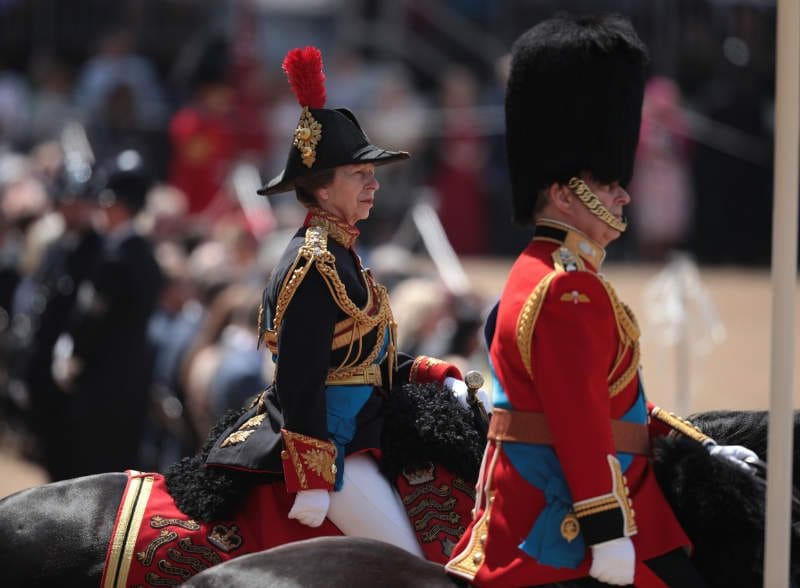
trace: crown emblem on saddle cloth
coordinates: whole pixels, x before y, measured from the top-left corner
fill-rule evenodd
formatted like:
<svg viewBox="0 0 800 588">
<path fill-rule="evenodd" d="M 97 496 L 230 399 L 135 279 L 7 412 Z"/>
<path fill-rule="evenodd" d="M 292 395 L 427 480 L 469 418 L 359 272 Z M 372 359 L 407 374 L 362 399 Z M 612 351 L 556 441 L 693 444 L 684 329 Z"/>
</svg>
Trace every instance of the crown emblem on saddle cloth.
<svg viewBox="0 0 800 588">
<path fill-rule="evenodd" d="M 293 144 L 300 152 L 303 164 L 310 169 L 316 160 L 316 149 L 317 145 L 321 139 L 322 125 L 313 116 L 307 106 L 304 105 L 298 125 L 294 132 Z"/>
<path fill-rule="evenodd" d="M 221 550 L 227 553 L 241 547 L 243 541 L 241 536 L 238 533 L 238 528 L 235 524 L 229 527 L 220 524 L 213 527 L 212 531 L 208 537 L 209 542 Z"/>
<path fill-rule="evenodd" d="M 403 469 L 402 474 L 410 485 L 414 486 L 430 482 L 435 479 L 435 467 L 433 463 L 429 462 L 424 466 L 415 470 Z"/>
</svg>

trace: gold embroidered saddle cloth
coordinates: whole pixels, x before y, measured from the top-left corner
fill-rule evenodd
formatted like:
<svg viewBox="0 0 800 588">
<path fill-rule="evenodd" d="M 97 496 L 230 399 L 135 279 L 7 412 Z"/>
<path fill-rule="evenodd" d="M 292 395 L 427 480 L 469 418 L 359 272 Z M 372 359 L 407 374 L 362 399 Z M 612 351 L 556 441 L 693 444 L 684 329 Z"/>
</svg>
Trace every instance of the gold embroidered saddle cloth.
<svg viewBox="0 0 800 588">
<path fill-rule="evenodd" d="M 320 536 L 342 535 L 337 527 L 326 519 L 319 528 L 310 528 L 286 517 L 295 496 L 286 494 L 282 483 L 256 485 L 240 511 L 234 518 L 210 522 L 199 522 L 180 512 L 168 492 L 162 474 L 129 471 L 127 485 L 120 503 L 107 554 L 101 586 L 105 588 L 118 587 L 175 586 L 208 567 L 245 554 L 266 549 L 290 542 Z"/>
</svg>

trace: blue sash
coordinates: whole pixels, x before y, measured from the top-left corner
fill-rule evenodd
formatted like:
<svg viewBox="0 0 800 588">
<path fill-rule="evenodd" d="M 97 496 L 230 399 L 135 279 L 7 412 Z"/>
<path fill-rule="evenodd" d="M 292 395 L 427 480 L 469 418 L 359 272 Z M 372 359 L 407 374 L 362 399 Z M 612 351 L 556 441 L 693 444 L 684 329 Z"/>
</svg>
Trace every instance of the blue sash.
<svg viewBox="0 0 800 588">
<path fill-rule="evenodd" d="M 337 471 L 334 487 L 335 492 L 342 489 L 343 482 L 345 447 L 354 437 L 356 430 L 356 417 L 372 394 L 373 390 L 373 385 L 333 385 L 325 387 L 327 414 L 327 426 L 330 437 L 337 449 L 336 465 Z M 388 327 L 382 348 L 376 357 L 375 363 L 380 363 L 384 356 L 388 345 L 389 337 Z"/>
<path fill-rule="evenodd" d="M 552 567 L 576 569 L 585 556 L 585 544 L 581 534 L 569 542 L 561 535 L 561 525 L 564 518 L 572 509 L 573 501 L 559 462 L 552 447 L 545 445 L 505 442 L 502 448 L 512 465 L 525 480 L 543 492 L 546 503 L 525 540 L 518 546 L 521 550 L 541 563 Z M 640 380 L 637 400 L 620 420 L 645 424 L 647 420 L 647 415 L 643 389 Z M 512 410 L 507 396 L 490 364 L 493 384 L 493 398 L 500 400 L 494 405 Z M 631 465 L 634 455 L 629 453 L 617 453 L 623 473 Z"/>
</svg>

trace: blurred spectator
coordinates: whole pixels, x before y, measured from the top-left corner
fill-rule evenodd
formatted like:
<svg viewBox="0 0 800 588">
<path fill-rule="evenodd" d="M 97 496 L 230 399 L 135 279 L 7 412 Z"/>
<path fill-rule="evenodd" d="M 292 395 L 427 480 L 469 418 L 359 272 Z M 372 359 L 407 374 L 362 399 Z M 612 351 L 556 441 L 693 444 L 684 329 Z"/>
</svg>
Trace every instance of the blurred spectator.
<svg viewBox="0 0 800 588">
<path fill-rule="evenodd" d="M 80 71 L 75 90 L 75 103 L 87 121 L 100 125 L 113 124 L 121 111 L 130 112 L 131 122 L 136 127 L 150 129 L 156 128 L 164 122 L 167 110 L 162 88 L 155 70 L 148 60 L 134 52 L 134 38 L 128 30 L 118 29 L 107 33 L 100 39 L 98 52 L 87 61 Z"/>
<path fill-rule="evenodd" d="M 169 124 L 169 133 L 172 151 L 169 175 L 170 183 L 185 193 L 188 200 L 190 215 L 203 215 L 212 221 L 228 211 L 233 204 L 222 188 L 238 156 L 264 147 L 265 136 L 259 133 L 260 118 L 252 119 L 246 132 L 241 128 L 236 107 L 237 94 L 228 76 L 229 52 L 228 42 L 221 38 L 213 38 L 196 50 L 200 52 L 188 75 L 188 84 L 193 89 L 189 102 L 175 113 Z"/>
<path fill-rule="evenodd" d="M 29 108 L 30 102 L 30 93 L 24 77 L 9 69 L 5 69 L 0 62 L 0 143 L 16 148 L 23 147 L 28 135 L 30 116 Z"/>
<path fill-rule="evenodd" d="M 219 293 L 210 305 L 203 324 L 184 365 L 187 406 L 199 438 L 204 438 L 210 427 L 227 409 L 240 407 L 244 400 L 263 390 L 267 382 L 265 367 L 266 355 L 256 347 L 257 336 L 256 331 L 260 291 L 241 284 L 232 284 Z"/>
<path fill-rule="evenodd" d="M 66 122 L 78 118 L 78 114 L 72 102 L 72 83 L 71 74 L 66 65 L 53 54 L 43 52 L 33 56 L 29 68 L 33 89 L 31 104 L 31 122 L 29 133 L 32 142 L 37 143 L 58 137 Z"/>
<path fill-rule="evenodd" d="M 485 361 L 480 357 L 484 352 L 479 337 L 483 321 L 481 314 L 482 300 L 476 295 L 456 296 L 449 292 L 439 280 L 415 276 L 399 282 L 390 292 L 391 303 L 398 326 L 398 346 L 408 353 L 440 357 L 456 364 L 464 373 L 471 369 L 481 369 Z"/>
<path fill-rule="evenodd" d="M 489 228 L 489 250 L 493 255 L 518 255 L 531 239 L 531 231 L 513 224 L 513 215 L 510 195 L 511 191 L 508 169 L 504 126 L 487 136 L 488 151 L 486 171 L 486 178 L 488 213 L 487 220 Z M 501 117 L 504 110 L 506 88 L 511 58 L 509 53 L 496 60 L 493 82 L 488 87 L 485 97 L 485 102 L 488 107 L 493 108 Z"/>
<path fill-rule="evenodd" d="M 16 374 L 26 386 L 31 402 L 30 413 L 32 428 L 41 444 L 41 459 L 52 481 L 67 478 L 70 473 L 66 467 L 69 462 L 69 441 L 64 423 L 69 417 L 70 396 L 58 387 L 52 377 L 53 348 L 59 336 L 67 327 L 67 320 L 74 308 L 79 285 L 93 275 L 102 250 L 102 238 L 93 225 L 94 208 L 91 200 L 89 166 L 84 169 L 63 169 L 52 191 L 56 210 L 63 222 L 63 233 L 47 247 L 40 264 L 30 278 L 29 288 L 19 288 L 17 292 L 25 298 L 28 308 L 26 312 L 31 326 L 31 335 L 25 355 L 28 361 L 16 361 Z"/>
<path fill-rule="evenodd" d="M 630 206 L 640 259 L 651 261 L 664 261 L 671 250 L 685 246 L 691 227 L 693 204 L 693 195 L 689 161 L 689 148 L 687 123 L 682 113 L 680 91 L 672 80 L 662 77 L 653 77 L 646 85 L 643 106 L 640 137 L 633 178 L 628 188 L 632 198 Z"/>
<path fill-rule="evenodd" d="M 398 221 L 407 214 L 421 179 L 423 161 L 413 156 L 422 152 L 428 122 L 426 109 L 420 97 L 414 90 L 406 70 L 399 68 L 387 68 L 379 78 L 375 89 L 374 102 L 363 125 L 370 130 L 370 139 L 377 144 L 384 145 L 389 149 L 408 151 L 413 155 L 408 164 L 403 166 L 386 166 L 376 171 L 381 187 L 376 199 L 370 222 L 361 228 L 360 243 L 370 245 L 387 242 L 397 229 Z"/>
<path fill-rule="evenodd" d="M 149 320 L 156 307 L 163 280 L 150 243 L 135 230 L 134 217 L 143 207 L 152 179 L 140 154 L 127 149 L 103 164 L 97 174 L 98 198 L 105 220 L 106 243 L 96 269 L 78 288 L 77 303 L 66 332 L 59 337 L 54 350 L 54 378 L 61 387 L 72 395 L 71 418 L 64 423 L 71 443 L 69 475 L 76 476 L 109 471 L 118 471 L 132 467 L 141 469 L 139 451 L 149 407 L 154 357 L 147 336 Z"/>
<path fill-rule="evenodd" d="M 440 90 L 440 104 L 442 111 L 441 137 L 435 144 L 432 156 L 436 159 L 429 182 L 438 194 L 438 214 L 456 253 L 467 255 L 484 254 L 488 249 L 488 236 L 485 181 L 487 154 L 486 142 L 472 108 L 477 107 L 477 83 L 472 74 L 464 68 L 454 67 L 444 73 Z"/>
<path fill-rule="evenodd" d="M 160 471 L 181 457 L 193 453 L 200 440 L 196 438 L 188 413 L 185 409 L 186 397 L 182 386 L 181 367 L 203 321 L 204 310 L 197 297 L 196 287 L 190 276 L 187 257 L 181 246 L 173 242 L 164 241 L 156 249 L 156 258 L 165 277 L 165 284 L 159 298 L 159 304 L 148 324 L 148 338 L 154 350 L 153 393 L 153 410 L 150 415 L 143 447 L 143 457 L 146 467 Z"/>
</svg>

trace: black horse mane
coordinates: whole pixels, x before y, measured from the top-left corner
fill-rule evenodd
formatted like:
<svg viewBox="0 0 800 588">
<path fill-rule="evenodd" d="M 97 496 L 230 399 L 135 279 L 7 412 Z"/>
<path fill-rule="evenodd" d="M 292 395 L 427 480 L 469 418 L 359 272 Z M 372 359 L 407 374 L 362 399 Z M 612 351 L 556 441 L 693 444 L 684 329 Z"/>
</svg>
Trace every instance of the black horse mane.
<svg viewBox="0 0 800 588">
<path fill-rule="evenodd" d="M 473 414 L 458 403 L 451 393 L 437 384 L 410 384 L 403 387 L 400 394 L 392 393 L 386 403 L 382 444 L 383 457 L 380 468 L 389 480 L 395 480 L 403 469 L 420 469 L 430 462 L 440 464 L 472 485 L 476 482 L 486 440 L 473 423 Z"/>
<path fill-rule="evenodd" d="M 404 468 L 417 469 L 430 462 L 442 464 L 471 485 L 476 481 L 485 440 L 472 425 L 472 413 L 460 406 L 450 393 L 437 384 L 408 384 L 390 394 L 385 406 L 381 469 L 388 480 L 394 480 Z M 168 490 L 180 510 L 195 519 L 207 522 L 231 517 L 242 504 L 255 484 L 275 482 L 278 478 L 273 474 L 262 474 L 205 466 L 206 457 L 220 435 L 236 422 L 248 408 L 229 411 L 212 428 L 204 445 L 198 454 L 182 459 L 168 468 L 164 475 Z"/>
<path fill-rule="evenodd" d="M 763 581 L 763 544 L 765 525 L 765 484 L 763 479 L 742 471 L 724 459 L 711 456 L 702 445 L 685 437 L 669 437 L 655 438 L 653 447 L 654 469 L 660 486 L 674 513 L 695 545 L 692 560 L 700 573 L 713 587 L 760 586 Z M 715 431 L 726 444 L 736 443 L 721 433 L 727 425 L 738 427 L 741 423 L 742 412 Z M 791 540 L 793 552 L 800 548 L 800 535 L 793 527 Z M 791 573 L 795 581 L 800 577 L 800 563 L 793 563 Z M 715 421 L 715 416 L 706 422 Z"/>
<path fill-rule="evenodd" d="M 206 522 L 230 517 L 243 502 L 254 484 L 266 481 L 261 475 L 224 468 L 206 467 L 205 460 L 213 444 L 225 430 L 236 422 L 247 409 L 247 404 L 242 409 L 227 411 L 211 429 L 204 445 L 198 453 L 190 457 L 185 457 L 168 468 L 164 475 L 168 491 L 181 511 L 195 519 Z"/>
</svg>

